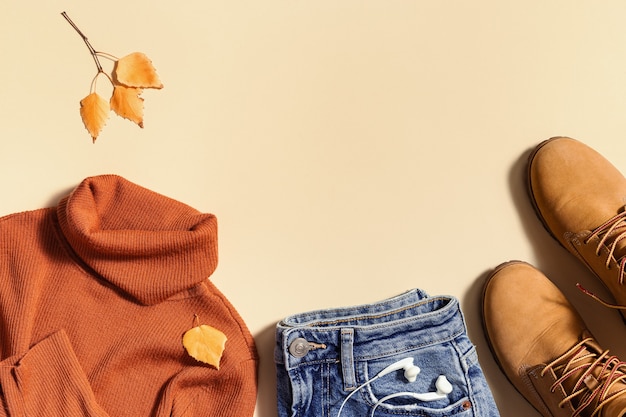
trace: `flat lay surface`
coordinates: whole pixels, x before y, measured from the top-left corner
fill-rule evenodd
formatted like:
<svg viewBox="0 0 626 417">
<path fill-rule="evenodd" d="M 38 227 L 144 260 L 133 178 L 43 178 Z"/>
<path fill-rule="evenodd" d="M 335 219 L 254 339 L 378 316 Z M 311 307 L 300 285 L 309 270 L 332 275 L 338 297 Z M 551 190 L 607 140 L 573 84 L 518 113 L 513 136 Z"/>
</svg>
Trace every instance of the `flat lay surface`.
<svg viewBox="0 0 626 417">
<path fill-rule="evenodd" d="M 458 298 L 482 367 L 501 414 L 506 417 L 540 416 L 506 379 L 491 354 L 483 332 L 480 313 L 483 283 L 494 266 L 512 259 L 525 260 L 544 272 L 567 297 L 602 346 L 626 360 L 626 326 L 618 313 L 601 305 L 574 287 L 577 282 L 607 300 L 611 295 L 585 267 L 554 240 L 539 221 L 526 192 L 526 160 L 537 143 L 554 136 L 569 136 L 586 143 L 626 173 L 626 5 L 622 2 L 554 2 L 316 1 L 189 1 L 181 3 L 113 0 L 100 3 L 53 0 L 36 5 L 12 1 L 0 14 L 0 132 L 2 139 L 0 158 L 0 216 L 54 205 L 89 175 L 114 174 L 217 217 L 219 262 L 211 280 L 236 308 L 254 336 L 260 356 L 259 389 L 255 417 L 276 417 L 276 382 L 273 355 L 276 322 L 287 316 L 313 310 L 376 302 L 418 287 L 431 295 L 449 295 Z M 94 144 L 78 112 L 97 70 L 83 40 L 60 14 L 65 10 L 96 50 L 120 57 L 140 50 L 150 58 L 164 86 L 162 90 L 145 90 L 143 127 L 111 115 Z M 105 93 L 108 81 L 99 76 L 97 88 Z"/>
</svg>

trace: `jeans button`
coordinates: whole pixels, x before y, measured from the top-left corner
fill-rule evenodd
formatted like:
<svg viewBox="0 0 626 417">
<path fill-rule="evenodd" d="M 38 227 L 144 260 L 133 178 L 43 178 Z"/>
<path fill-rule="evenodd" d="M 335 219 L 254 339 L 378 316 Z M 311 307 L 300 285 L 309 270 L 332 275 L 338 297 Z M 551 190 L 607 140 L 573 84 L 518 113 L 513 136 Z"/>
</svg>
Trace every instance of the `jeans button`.
<svg viewBox="0 0 626 417">
<path fill-rule="evenodd" d="M 309 342 L 303 338 L 297 338 L 289 345 L 289 351 L 291 355 L 297 358 L 303 357 L 309 352 L 310 348 Z"/>
</svg>

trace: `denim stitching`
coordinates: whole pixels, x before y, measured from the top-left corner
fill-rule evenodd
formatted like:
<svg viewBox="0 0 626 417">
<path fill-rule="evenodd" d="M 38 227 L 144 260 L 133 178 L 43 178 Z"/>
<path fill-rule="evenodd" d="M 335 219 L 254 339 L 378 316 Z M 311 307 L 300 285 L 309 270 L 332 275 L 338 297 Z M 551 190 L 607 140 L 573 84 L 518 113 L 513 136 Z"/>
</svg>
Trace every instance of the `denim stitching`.
<svg viewBox="0 0 626 417">
<path fill-rule="evenodd" d="M 397 354 L 406 352 L 412 350 L 420 349 L 427 346 L 433 345 L 440 344 L 444 342 L 454 341 L 459 336 L 464 335 L 462 331 L 446 337 L 438 339 L 430 339 L 426 342 L 419 344 L 415 345 L 411 345 L 404 348 L 390 351 L 380 352 L 376 352 L 376 355 L 372 355 L 360 356 L 356 357 L 355 360 L 367 360 L 383 358 L 387 356 L 391 356 Z"/>
<path fill-rule="evenodd" d="M 455 300 L 447 297 L 441 296 L 439 297 L 432 297 L 413 304 L 392 310 L 388 310 L 377 314 L 349 316 L 344 318 L 338 318 L 335 320 L 322 320 L 310 322 L 298 322 L 297 325 L 290 325 L 290 327 L 298 328 L 299 327 L 317 327 L 333 325 L 349 322 L 357 322 L 367 320 L 378 319 L 396 314 L 428 304 L 443 300 L 448 301 L 444 307 L 450 308 L 456 304 Z M 428 317 L 432 315 L 440 314 L 445 308 L 423 313 L 412 317 L 396 320 L 394 322 L 401 323 L 405 321 L 415 320 L 424 317 Z M 320 313 L 305 313 L 297 316 L 298 318 L 317 317 Z M 333 309 L 333 313 L 353 311 L 357 309 Z M 373 328 L 381 327 L 382 323 L 378 325 L 364 325 Z M 290 323 L 289 318 L 283 323 Z"/>
</svg>

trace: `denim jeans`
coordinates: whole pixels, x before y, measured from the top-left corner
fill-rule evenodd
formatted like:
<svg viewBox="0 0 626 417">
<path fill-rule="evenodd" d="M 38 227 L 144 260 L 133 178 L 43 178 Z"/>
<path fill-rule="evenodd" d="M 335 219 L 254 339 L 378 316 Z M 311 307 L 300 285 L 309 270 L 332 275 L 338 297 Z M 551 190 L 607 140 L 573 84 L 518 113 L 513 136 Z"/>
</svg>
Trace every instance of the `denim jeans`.
<svg viewBox="0 0 626 417">
<path fill-rule="evenodd" d="M 277 371 L 278 417 L 367 417 L 374 416 L 493 417 L 500 416 L 480 365 L 475 348 L 467 336 L 466 325 L 457 299 L 449 296 L 429 296 L 421 290 L 415 289 L 386 300 L 366 305 L 308 312 L 287 317 L 277 325 L 275 355 Z M 393 370 L 377 377 L 380 372 L 403 359 L 412 360 L 420 370 L 414 382 L 408 382 L 402 369 Z M 451 385 L 451 390 L 437 394 L 436 382 L 442 374 Z M 419 394 L 426 394 L 437 397 L 429 401 L 421 400 Z"/>
</svg>

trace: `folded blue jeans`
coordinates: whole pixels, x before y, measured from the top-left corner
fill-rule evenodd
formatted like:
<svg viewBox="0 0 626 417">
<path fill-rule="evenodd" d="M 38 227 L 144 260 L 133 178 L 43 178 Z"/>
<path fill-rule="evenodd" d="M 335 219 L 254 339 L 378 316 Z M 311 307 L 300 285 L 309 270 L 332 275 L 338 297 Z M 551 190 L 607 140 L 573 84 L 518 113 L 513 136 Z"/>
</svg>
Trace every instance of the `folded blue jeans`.
<svg viewBox="0 0 626 417">
<path fill-rule="evenodd" d="M 343 308 L 321 310 L 298 314 L 286 318 L 277 324 L 275 354 L 277 373 L 278 417 L 368 417 L 372 416 L 497 417 L 499 413 L 479 363 L 475 347 L 467 336 L 466 324 L 457 299 L 450 296 L 430 296 L 420 289 L 415 289 L 389 299 L 375 303 Z M 412 360 L 419 370 L 414 382 L 409 382 L 401 369 L 394 369 L 395 364 Z M 443 374 L 448 383 L 448 389 L 437 394 L 438 381 Z M 422 394 L 432 398 L 421 400 Z"/>
</svg>

